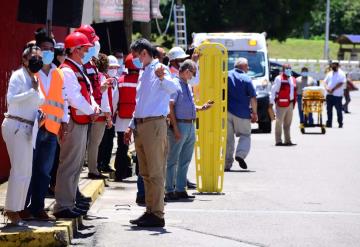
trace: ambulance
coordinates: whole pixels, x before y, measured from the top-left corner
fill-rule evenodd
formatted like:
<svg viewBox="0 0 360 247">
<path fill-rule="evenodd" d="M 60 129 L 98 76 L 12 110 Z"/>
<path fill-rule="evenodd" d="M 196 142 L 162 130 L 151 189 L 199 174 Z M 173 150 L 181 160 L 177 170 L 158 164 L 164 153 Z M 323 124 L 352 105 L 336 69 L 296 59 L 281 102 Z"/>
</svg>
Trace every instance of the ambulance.
<svg viewBox="0 0 360 247">
<path fill-rule="evenodd" d="M 269 105 L 269 100 L 271 85 L 269 78 L 269 61 L 266 40 L 266 33 L 250 33 L 231 32 L 227 33 L 193 33 L 193 46 L 197 47 L 204 42 L 222 43 L 228 49 L 228 69 L 230 70 L 234 68 L 235 60 L 240 57 L 244 57 L 248 59 L 249 69 L 248 74 L 252 79 L 252 81 L 257 93 L 258 113 L 259 121 L 258 119 L 259 132 L 267 133 L 271 133 L 271 120 L 268 109 Z"/>
</svg>

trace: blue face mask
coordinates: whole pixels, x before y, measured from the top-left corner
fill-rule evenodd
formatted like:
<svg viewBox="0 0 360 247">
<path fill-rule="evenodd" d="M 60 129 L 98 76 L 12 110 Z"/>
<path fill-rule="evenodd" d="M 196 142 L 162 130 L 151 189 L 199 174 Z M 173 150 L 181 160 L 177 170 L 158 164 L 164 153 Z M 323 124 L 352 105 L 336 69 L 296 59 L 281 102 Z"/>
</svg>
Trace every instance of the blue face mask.
<svg viewBox="0 0 360 247">
<path fill-rule="evenodd" d="M 285 69 L 285 75 L 290 76 L 288 77 L 292 76 L 292 70 L 290 69 Z"/>
<path fill-rule="evenodd" d="M 54 52 L 49 50 L 46 50 L 42 52 L 43 56 L 42 54 L 42 60 L 45 65 L 47 65 L 51 64 L 54 58 Z"/>
<path fill-rule="evenodd" d="M 302 72 L 301 75 L 303 77 L 308 77 L 308 72 Z"/>
<path fill-rule="evenodd" d="M 118 63 L 121 67 L 123 64 L 123 59 L 118 59 Z"/>
<path fill-rule="evenodd" d="M 142 69 L 143 68 L 143 64 L 140 60 L 139 58 L 133 58 L 132 61 L 136 68 L 137 66 L 138 69 Z"/>
<path fill-rule="evenodd" d="M 83 64 L 85 64 L 89 62 L 95 54 L 95 48 L 94 46 L 89 48 L 87 53 L 85 53 L 84 57 L 82 59 Z"/>
</svg>

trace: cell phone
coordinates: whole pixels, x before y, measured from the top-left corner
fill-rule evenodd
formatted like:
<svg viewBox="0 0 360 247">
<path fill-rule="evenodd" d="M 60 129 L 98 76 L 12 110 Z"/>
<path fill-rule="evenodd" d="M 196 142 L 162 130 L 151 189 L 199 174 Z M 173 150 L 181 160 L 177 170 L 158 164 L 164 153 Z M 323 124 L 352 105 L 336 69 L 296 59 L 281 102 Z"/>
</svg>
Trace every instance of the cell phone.
<svg viewBox="0 0 360 247">
<path fill-rule="evenodd" d="M 212 105 L 213 104 L 216 102 L 212 100 L 209 100 L 207 103 Z"/>
</svg>

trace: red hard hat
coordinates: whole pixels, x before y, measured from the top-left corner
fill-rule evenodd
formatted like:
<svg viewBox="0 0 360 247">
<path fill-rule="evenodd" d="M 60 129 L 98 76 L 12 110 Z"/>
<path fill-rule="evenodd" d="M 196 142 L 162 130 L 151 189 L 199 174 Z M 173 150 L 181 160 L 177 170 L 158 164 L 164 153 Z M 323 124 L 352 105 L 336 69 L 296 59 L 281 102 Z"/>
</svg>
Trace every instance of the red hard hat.
<svg viewBox="0 0 360 247">
<path fill-rule="evenodd" d="M 75 32 L 80 32 L 86 35 L 88 39 L 91 43 L 95 43 L 94 42 L 99 40 L 99 38 L 96 34 L 94 28 L 90 25 L 81 25 L 80 27 L 75 30 Z"/>
<path fill-rule="evenodd" d="M 133 55 L 130 53 L 125 59 L 125 67 L 128 69 L 134 70 L 138 70 L 140 69 L 136 67 L 133 63 L 132 58 L 133 60 Z"/>
<path fill-rule="evenodd" d="M 82 33 L 78 32 L 74 32 L 70 34 L 65 38 L 65 48 L 72 48 L 80 46 L 86 46 L 90 47 L 94 45 L 90 43 L 87 37 Z"/>
</svg>

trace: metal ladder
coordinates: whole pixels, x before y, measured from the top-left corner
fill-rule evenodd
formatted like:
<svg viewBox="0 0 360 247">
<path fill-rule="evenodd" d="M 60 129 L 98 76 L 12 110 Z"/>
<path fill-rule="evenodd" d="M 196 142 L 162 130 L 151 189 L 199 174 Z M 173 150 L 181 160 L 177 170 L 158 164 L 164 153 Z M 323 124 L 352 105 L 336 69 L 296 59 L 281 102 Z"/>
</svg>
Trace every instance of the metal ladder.
<svg viewBox="0 0 360 247">
<path fill-rule="evenodd" d="M 185 5 L 179 5 L 175 4 L 173 10 L 174 17 L 175 35 L 175 40 L 176 46 L 180 46 L 181 47 L 185 50 L 187 49 L 187 44 L 186 25 L 186 18 Z"/>
</svg>

